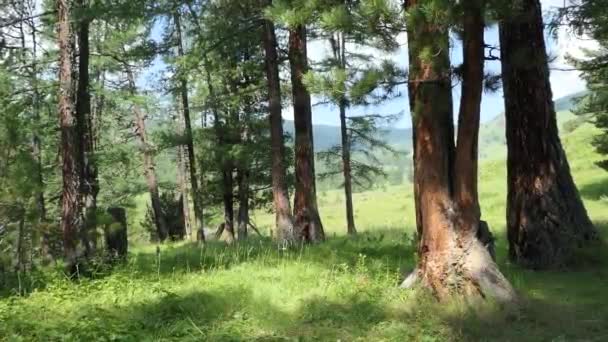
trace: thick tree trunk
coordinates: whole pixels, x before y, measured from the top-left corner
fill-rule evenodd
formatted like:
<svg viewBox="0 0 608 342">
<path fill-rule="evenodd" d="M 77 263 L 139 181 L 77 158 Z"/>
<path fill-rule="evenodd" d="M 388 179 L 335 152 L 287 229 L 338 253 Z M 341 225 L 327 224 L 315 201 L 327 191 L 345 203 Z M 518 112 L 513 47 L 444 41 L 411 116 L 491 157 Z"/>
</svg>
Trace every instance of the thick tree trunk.
<svg viewBox="0 0 608 342">
<path fill-rule="evenodd" d="M 354 218 L 354 214 L 352 194 L 352 183 L 351 166 L 350 143 L 347 130 L 346 111 L 346 105 L 341 102 L 340 107 L 341 137 L 342 145 L 342 158 L 344 182 L 344 186 L 346 205 L 347 231 L 349 235 L 356 235 L 356 230 Z"/>
<path fill-rule="evenodd" d="M 61 138 L 62 174 L 61 217 L 61 227 L 63 234 L 64 255 L 68 272 L 73 273 L 75 269 L 77 254 L 77 242 L 81 203 L 79 191 L 80 187 L 79 180 L 80 168 L 78 164 L 79 158 L 79 148 L 80 144 L 76 130 L 77 126 L 74 101 L 73 63 L 73 37 L 70 20 L 70 8 L 68 0 L 56 0 L 58 26 L 57 36 L 59 49 L 59 92 L 58 107 Z"/>
<path fill-rule="evenodd" d="M 294 204 L 294 215 L 298 238 L 308 242 L 318 242 L 324 240 L 324 232 L 317 206 L 315 183 L 311 101 L 310 96 L 303 83 L 302 77 L 308 70 L 306 47 L 306 27 L 301 25 L 289 30 L 289 57 L 291 72 L 294 112 L 295 138 L 295 150 L 296 158 L 295 162 L 296 184 Z"/>
<path fill-rule="evenodd" d="M 560 266 L 567 262 L 576 248 L 597 237 L 597 233 L 586 212 L 570 173 L 570 168 L 559 138 L 549 76 L 541 8 L 539 0 L 515 0 L 514 13 L 500 21 L 500 36 L 508 152 L 508 188 L 507 223 L 510 257 L 514 261 L 531 268 L 546 268 Z"/>
<path fill-rule="evenodd" d="M 136 133 L 140 141 L 143 161 L 144 173 L 151 199 L 151 203 L 155 221 L 159 241 L 164 242 L 169 236 L 169 232 L 165 217 L 162 208 L 158 187 L 158 183 L 155 169 L 154 154 L 153 148 L 148 141 L 145 122 L 145 115 L 135 103 L 133 107 L 135 118 Z M 136 88 L 133 73 L 127 68 L 127 76 L 129 85 L 129 89 L 132 96 L 136 96 Z"/>
<path fill-rule="evenodd" d="M 204 229 L 204 210 L 201 192 L 199 188 L 198 177 L 196 167 L 196 161 L 194 148 L 190 114 L 190 110 L 188 92 L 188 84 L 186 76 L 181 73 L 179 89 L 182 103 L 182 107 L 185 127 L 187 162 L 189 169 L 189 176 L 192 193 L 192 197 L 196 218 L 200 229 Z M 183 58 L 184 54 L 183 41 L 180 18 L 179 13 L 174 16 L 177 37 L 178 41 L 178 56 Z"/>
<path fill-rule="evenodd" d="M 78 28 L 78 42 L 79 46 L 78 63 L 78 85 L 76 101 L 76 111 L 78 135 L 81 137 L 80 158 L 80 179 L 82 198 L 84 205 L 84 219 L 80 233 L 82 242 L 85 247 L 87 257 L 91 257 L 94 253 L 96 248 L 96 224 L 97 196 L 99 189 L 97 174 L 97 169 L 94 159 L 94 152 L 93 121 L 91 115 L 91 97 L 89 89 L 90 84 L 89 69 L 89 57 L 90 53 L 89 42 L 89 19 L 85 17 L 79 19 Z M 78 0 L 78 7 L 83 10 L 86 9 L 85 0 Z"/>
<path fill-rule="evenodd" d="M 238 239 L 243 240 L 247 239 L 248 233 L 248 226 L 250 221 L 249 216 L 249 171 L 245 169 L 240 169 L 237 176 L 239 184 L 238 193 L 239 202 L 238 219 L 237 217 L 238 225 Z"/>
<path fill-rule="evenodd" d="M 279 69 L 279 65 L 277 53 L 277 43 L 274 24 L 269 20 L 264 21 L 263 39 L 265 54 L 265 61 L 268 92 L 272 163 L 272 183 L 273 197 L 275 212 L 276 236 L 278 241 L 290 243 L 295 240 L 294 221 L 292 214 L 286 178 L 285 154 L 280 85 Z"/>
<path fill-rule="evenodd" d="M 415 25 L 408 26 L 409 68 L 409 93 L 414 133 L 414 158 L 417 223 L 420 234 L 419 252 L 419 265 L 412 278 L 417 278 L 425 286 L 431 289 L 440 300 L 452 296 L 490 296 L 502 301 L 512 301 L 515 297 L 513 289 L 498 269 L 487 250 L 477 238 L 478 223 L 473 225 L 466 218 L 470 216 L 470 209 L 460 207 L 454 195 L 454 183 L 455 155 L 448 31 L 448 27 L 433 22 L 421 8 L 426 1 L 406 1 L 408 12 L 417 19 Z M 429 51 L 434 60 L 428 60 Z M 411 285 L 410 277 L 406 282 Z"/>
</svg>

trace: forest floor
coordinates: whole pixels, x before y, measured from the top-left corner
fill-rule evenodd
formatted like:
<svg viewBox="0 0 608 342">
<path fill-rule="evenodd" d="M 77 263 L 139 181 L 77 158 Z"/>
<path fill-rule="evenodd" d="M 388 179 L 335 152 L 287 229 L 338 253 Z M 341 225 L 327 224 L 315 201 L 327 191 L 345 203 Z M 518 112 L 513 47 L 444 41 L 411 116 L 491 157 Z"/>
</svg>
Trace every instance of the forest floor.
<svg viewBox="0 0 608 342">
<path fill-rule="evenodd" d="M 341 191 L 320 192 L 320 206 L 328 236 L 326 243 L 287 250 L 277 249 L 269 239 L 251 238 L 249 242 L 226 246 L 219 241 L 202 248 L 193 243 L 166 244 L 157 255 L 156 246 L 137 246 L 131 249 L 128 263 L 110 271 L 102 270 L 92 279 L 67 280 L 57 271 L 26 275 L 21 281 L 27 295 L 0 293 L 0 340 L 14 341 L 31 340 L 150 341 L 154 340 L 229 341 L 253 340 L 264 341 L 413 341 L 480 340 L 535 341 L 608 341 L 608 174 L 593 164 L 598 158 L 589 146 L 590 129 L 579 129 L 563 137 L 573 173 L 590 215 L 602 233 L 602 244 L 585 251 L 576 260 L 572 269 L 538 272 L 521 269 L 506 260 L 505 215 L 506 177 L 504 161 L 484 162 L 481 167 L 480 192 L 483 216 L 497 236 L 498 262 L 523 299 L 517 308 L 503 308 L 490 304 L 474 309 L 461 303 L 438 304 L 426 295 L 397 288 L 401 279 L 415 264 L 413 200 L 410 184 L 356 194 L 355 203 L 359 234 L 353 238 L 346 236 Z M 260 227 L 269 227 L 273 216 L 257 212 L 255 219 Z"/>
</svg>

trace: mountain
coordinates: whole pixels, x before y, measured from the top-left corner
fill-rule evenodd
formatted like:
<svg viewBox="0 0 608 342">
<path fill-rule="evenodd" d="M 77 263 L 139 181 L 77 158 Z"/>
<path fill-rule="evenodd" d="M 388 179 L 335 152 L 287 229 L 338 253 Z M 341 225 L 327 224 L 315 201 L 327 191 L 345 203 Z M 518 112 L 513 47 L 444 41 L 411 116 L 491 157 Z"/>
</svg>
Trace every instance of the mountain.
<svg viewBox="0 0 608 342">
<path fill-rule="evenodd" d="M 339 126 L 325 125 L 313 125 L 314 144 L 315 152 L 318 152 L 326 150 L 341 143 L 341 132 Z M 412 134 L 412 130 L 408 128 L 387 128 L 383 134 L 383 138 L 388 144 L 402 149 L 411 146 Z M 294 126 L 294 122 L 290 120 L 284 120 L 284 131 L 293 137 L 295 133 Z"/>
<path fill-rule="evenodd" d="M 499 159 L 506 157 L 505 122 L 504 113 L 480 126 L 479 147 L 479 154 L 480 159 Z M 313 129 L 315 148 L 315 152 L 319 152 L 340 144 L 341 140 L 340 135 L 340 127 L 328 125 L 313 125 Z M 586 92 L 579 92 L 558 99 L 554 101 L 559 127 L 575 118 L 571 111 L 576 105 L 577 99 L 586 94 Z M 412 132 L 411 128 L 387 128 L 382 138 L 389 144 L 403 150 L 411 150 L 412 138 Z M 284 123 L 284 130 L 293 137 L 294 135 L 294 122 L 287 119 Z"/>
<path fill-rule="evenodd" d="M 499 115 L 490 121 L 484 124 L 480 127 L 479 146 L 479 159 L 502 159 L 506 157 L 506 142 L 505 133 L 506 125 L 504 113 Z M 563 130 L 564 124 L 576 119 L 572 111 L 577 104 L 577 99 L 587 93 L 583 91 L 554 100 L 555 109 L 557 113 L 557 120 L 559 131 Z"/>
</svg>

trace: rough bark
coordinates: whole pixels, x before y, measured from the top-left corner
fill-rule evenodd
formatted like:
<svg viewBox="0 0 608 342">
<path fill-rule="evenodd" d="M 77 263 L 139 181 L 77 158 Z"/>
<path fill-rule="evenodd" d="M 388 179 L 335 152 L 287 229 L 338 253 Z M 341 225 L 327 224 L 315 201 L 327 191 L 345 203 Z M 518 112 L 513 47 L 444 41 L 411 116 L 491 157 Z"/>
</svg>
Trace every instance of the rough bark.
<svg viewBox="0 0 608 342">
<path fill-rule="evenodd" d="M 309 242 L 318 242 L 324 240 L 324 232 L 317 205 L 315 183 L 311 100 L 310 95 L 303 83 L 302 77 L 308 70 L 308 65 L 306 47 L 306 28 L 302 24 L 289 30 L 289 51 L 288 55 L 290 63 L 293 102 L 294 110 L 295 142 L 295 167 L 296 181 L 294 201 L 294 213 L 298 239 Z"/>
<path fill-rule="evenodd" d="M 80 168 L 78 164 L 80 144 L 77 133 L 74 99 L 73 64 L 73 35 L 70 20 L 70 8 L 68 0 L 56 0 L 57 14 L 57 36 L 59 51 L 59 92 L 58 107 L 61 136 L 62 181 L 61 210 L 61 227 L 63 234 L 63 247 L 68 272 L 73 273 L 75 269 L 77 254 L 77 242 L 81 203 L 79 193 L 80 187 L 79 180 Z"/>
<path fill-rule="evenodd" d="M 522 265 L 533 268 L 550 268 L 564 265 L 572 255 L 576 248 L 597 237 L 597 233 L 587 214 L 571 175 L 569 165 L 559 138 L 550 82 L 540 1 L 536 0 L 520 0 L 514 2 L 513 13 L 500 21 L 501 56 L 506 117 L 506 132 L 508 151 L 508 175 L 507 224 L 510 259 Z"/>
<path fill-rule="evenodd" d="M 264 20 L 263 35 L 263 41 L 265 52 L 265 62 L 268 92 L 270 131 L 271 139 L 272 168 L 271 172 L 272 176 L 272 182 L 273 200 L 275 211 L 276 236 L 278 241 L 290 243 L 295 240 L 294 224 L 286 179 L 285 152 L 281 100 L 281 95 L 279 71 L 279 65 L 277 53 L 277 43 L 274 24 L 269 20 Z M 265 4 L 270 5 L 271 1 L 269 1 Z"/>
<path fill-rule="evenodd" d="M 133 108 L 135 119 L 136 133 L 140 141 L 143 162 L 144 172 L 149 193 L 150 193 L 151 203 L 159 241 L 165 241 L 169 236 L 169 232 L 165 217 L 162 209 L 155 168 L 154 155 L 154 151 L 148 140 L 145 121 L 146 116 L 138 106 L 134 103 Z M 129 90 L 132 96 L 136 96 L 136 88 L 133 73 L 127 68 L 127 75 L 129 86 Z"/>
<path fill-rule="evenodd" d="M 480 224 L 468 220 L 473 209 L 460 207 L 455 192 L 455 156 L 451 78 L 450 71 L 448 26 L 432 21 L 420 7 L 425 1 L 406 1 L 406 9 L 417 18 L 416 25 L 408 25 L 409 75 L 409 94 L 412 113 L 417 222 L 420 235 L 419 250 L 419 263 L 415 274 L 406 279 L 408 285 L 416 280 L 432 290 L 439 300 L 454 296 L 471 296 L 492 297 L 501 301 L 513 301 L 516 295 L 509 283 L 500 272 L 487 249 L 476 237 Z M 432 60 L 428 58 L 428 52 L 432 52 Z"/>
<path fill-rule="evenodd" d="M 78 19 L 78 44 L 79 48 L 78 59 L 78 81 L 76 101 L 76 106 L 77 128 L 81 143 L 80 150 L 80 181 L 82 198 L 84 206 L 83 220 L 80 235 L 81 240 L 85 248 L 86 255 L 91 258 L 96 248 L 96 236 L 95 232 L 96 226 L 97 195 L 99 191 L 97 175 L 97 169 L 94 159 L 94 151 L 93 122 L 91 112 L 91 97 L 89 89 L 90 85 L 89 66 L 90 55 L 89 38 L 89 32 L 90 20 L 85 16 Z M 78 0 L 77 5 L 82 10 L 86 10 L 86 5 L 85 0 Z"/>
<path fill-rule="evenodd" d="M 188 82 L 186 76 L 182 74 L 180 75 L 179 90 L 182 103 L 182 111 L 185 127 L 186 147 L 190 184 L 192 191 L 192 199 L 196 218 L 200 229 L 204 229 L 204 211 L 202 198 L 198 180 L 192 130 L 190 114 L 190 109 L 188 91 Z M 180 18 L 180 14 L 175 14 L 174 18 L 177 37 L 178 56 L 183 58 L 184 54 L 183 41 Z"/>
</svg>

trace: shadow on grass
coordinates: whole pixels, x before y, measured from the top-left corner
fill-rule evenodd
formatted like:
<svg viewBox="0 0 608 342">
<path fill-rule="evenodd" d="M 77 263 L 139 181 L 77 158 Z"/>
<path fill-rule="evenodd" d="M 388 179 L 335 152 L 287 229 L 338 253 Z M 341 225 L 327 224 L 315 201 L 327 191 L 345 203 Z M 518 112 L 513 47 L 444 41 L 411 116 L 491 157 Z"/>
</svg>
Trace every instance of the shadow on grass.
<svg viewBox="0 0 608 342">
<path fill-rule="evenodd" d="M 502 262 L 500 266 L 522 295 L 523 303 L 518 309 L 506 309 L 490 305 L 474 310 L 458 304 L 437 303 L 427 295 L 415 295 L 410 291 L 402 291 L 387 282 L 374 284 L 377 278 L 372 275 L 387 267 L 413 266 L 413 250 L 403 234 L 388 231 L 361 235 L 355 238 L 336 237 L 323 244 L 285 251 L 277 250 L 268 239 L 227 247 L 215 242 L 201 251 L 191 244 L 168 246 L 161 252 L 160 268 L 155 265 L 155 252 L 143 252 L 132 256 L 131 266 L 136 272 L 125 269 L 123 282 L 142 273 L 146 278 L 160 272 L 163 282 L 143 282 L 152 296 L 138 299 L 135 305 L 122 303 L 120 293 L 114 305 L 106 301 L 81 304 L 72 298 L 75 305 L 64 311 L 63 305 L 56 308 L 58 315 L 46 315 L 40 321 L 32 316 L 35 308 L 28 312 L 11 311 L 0 328 L 8 336 L 20 336 L 27 340 L 110 340 L 133 341 L 147 340 L 232 341 L 254 340 L 263 341 L 348 341 L 357 339 L 370 341 L 445 340 L 475 341 L 482 340 L 536 341 L 543 340 L 606 340 L 608 336 L 608 264 L 608 251 L 604 248 L 588 251 L 600 260 L 579 270 L 535 272 Z M 292 285 L 298 299 L 285 303 L 278 302 L 251 278 L 218 278 L 208 281 L 202 276 L 200 287 L 163 287 L 171 280 L 167 275 L 173 272 L 192 272 L 202 269 L 225 269 L 245 263 L 259 263 L 270 266 L 282 262 L 301 262 L 330 267 L 342 263 L 350 266 L 346 272 L 351 275 L 340 279 L 331 295 L 319 290 L 313 293 L 304 285 Z M 368 276 L 360 284 L 358 271 Z M 367 265 L 362 271 L 357 269 L 359 262 Z"/>
<path fill-rule="evenodd" d="M 586 199 L 597 200 L 601 199 L 603 197 L 608 197 L 608 177 L 600 180 L 594 183 L 587 184 L 579 188 L 579 192 L 582 197 Z"/>
</svg>

